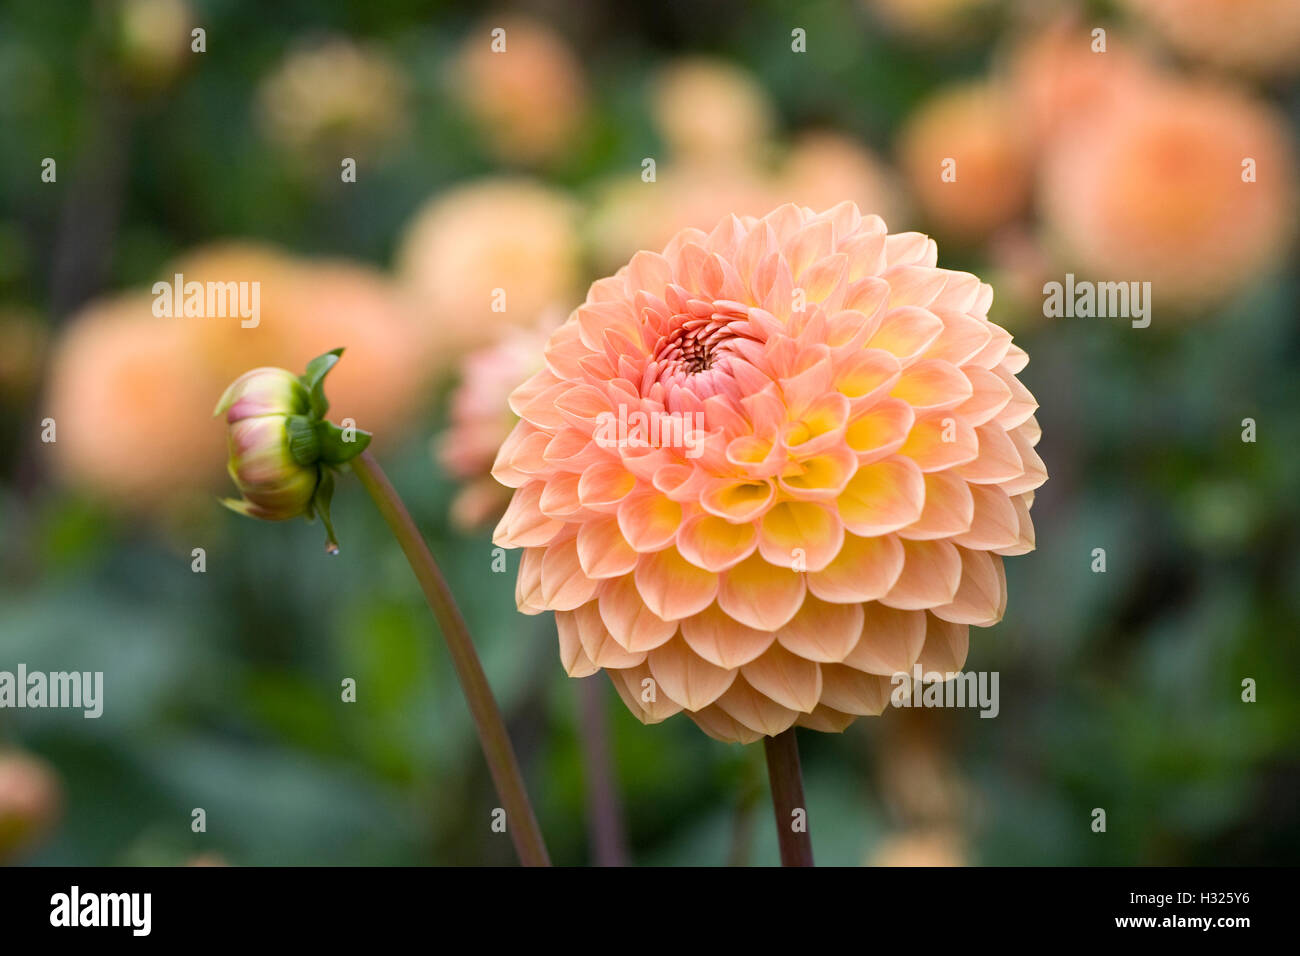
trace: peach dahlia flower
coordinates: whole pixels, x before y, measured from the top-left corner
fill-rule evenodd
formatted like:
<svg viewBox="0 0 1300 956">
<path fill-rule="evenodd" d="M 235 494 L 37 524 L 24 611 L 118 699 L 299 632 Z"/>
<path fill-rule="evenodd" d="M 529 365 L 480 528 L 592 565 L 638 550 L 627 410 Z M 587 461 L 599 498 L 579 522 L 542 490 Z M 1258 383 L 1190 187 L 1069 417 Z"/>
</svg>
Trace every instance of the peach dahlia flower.
<svg viewBox="0 0 1300 956">
<path fill-rule="evenodd" d="M 859 715 L 878 715 L 888 702 L 891 676 L 919 662 L 925 671 L 955 671 L 965 660 L 969 625 L 989 626 L 1001 618 L 1006 598 L 1000 557 L 1033 549 L 1029 504 L 1047 474 L 1036 454 L 1035 400 L 1015 377 L 1028 358 L 986 315 L 993 292 L 973 275 L 936 268 L 936 243 L 917 233 L 888 235 L 883 221 L 846 202 L 823 213 L 788 204 L 759 219 L 728 216 L 711 232 L 683 229 L 660 254 L 642 251 L 612 277 L 600 280 L 546 346 L 546 367 L 515 390 L 510 402 L 521 420 L 499 452 L 493 475 L 516 490 L 494 540 L 523 550 L 516 599 L 525 614 L 556 610 L 563 666 L 576 678 L 604 668 L 633 714 L 650 724 L 682 711 L 716 739 L 746 743 L 796 725 L 838 732 Z"/>
</svg>

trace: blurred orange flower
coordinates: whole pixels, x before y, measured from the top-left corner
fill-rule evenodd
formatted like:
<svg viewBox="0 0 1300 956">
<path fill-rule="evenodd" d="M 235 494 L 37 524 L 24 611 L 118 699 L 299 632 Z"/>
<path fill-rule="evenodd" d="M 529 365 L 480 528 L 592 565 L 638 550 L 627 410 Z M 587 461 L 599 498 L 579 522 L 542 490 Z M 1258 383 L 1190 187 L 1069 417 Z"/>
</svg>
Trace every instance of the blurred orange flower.
<svg viewBox="0 0 1300 956">
<path fill-rule="evenodd" d="M 796 139 L 777 174 L 774 186 L 775 200 L 822 209 L 845 200 L 856 202 L 862 209 L 870 209 L 889 222 L 904 216 L 905 207 L 895 173 L 877 156 L 855 139 L 845 134 L 828 130 L 818 130 L 802 134 Z"/>
<path fill-rule="evenodd" d="M 132 291 L 92 303 L 75 318 L 55 344 L 49 380 L 48 415 L 55 420 L 57 440 L 49 446 L 61 477 L 116 505 L 147 510 L 191 497 L 223 479 L 224 435 L 210 423 L 212 406 L 221 389 L 205 367 L 202 355 L 192 348 L 185 322 L 154 318 L 150 294 Z"/>
<path fill-rule="evenodd" d="M 184 284 L 256 284 L 257 324 L 235 315 L 154 314 L 161 298 L 146 291 L 121 293 L 92 303 L 73 319 L 54 346 L 49 387 L 50 416 L 56 420 L 57 440 L 51 447 L 64 479 L 114 503 L 148 512 L 205 495 L 223 483 L 224 437 L 210 415 L 217 398 L 234 378 L 256 365 L 302 368 L 312 356 L 341 345 L 347 349 L 348 361 L 340 364 L 329 384 L 333 419 L 353 418 L 359 427 L 377 430 L 376 442 L 391 441 L 419 412 L 429 378 L 420 332 L 391 284 L 375 271 L 348 262 L 301 261 L 271 247 L 232 243 L 198 249 L 165 269 L 159 283 L 171 286 L 179 273 Z"/>
<path fill-rule="evenodd" d="M 745 162 L 757 164 L 772 132 L 774 110 L 764 90 L 750 73 L 727 61 L 708 57 L 689 57 L 670 62 L 655 78 L 651 96 L 652 115 L 673 160 L 679 162 L 722 162 L 729 165 Z"/>
<path fill-rule="evenodd" d="M 1091 34 L 1071 19 L 1058 19 L 1019 38 L 1010 49 L 1005 71 L 1017 123 L 1027 133 L 1035 148 L 1041 150 L 1058 134 L 1072 126 L 1110 112 L 1158 78 L 1158 69 L 1112 30 L 1107 33 L 1104 51 L 1099 51 Z"/>
<path fill-rule="evenodd" d="M 1150 281 L 1157 301 L 1186 307 L 1211 302 L 1255 279 L 1285 252 L 1294 225 L 1295 157 L 1284 119 L 1268 106 L 1225 87 L 1198 82 L 1168 83 L 1147 89 L 1058 142 L 1048 154 L 1042 178 L 1044 215 L 1061 249 L 1061 262 L 1075 271 L 1094 273 L 1097 278 Z"/>
<path fill-rule="evenodd" d="M 966 856 L 962 839 L 958 833 L 943 829 L 925 829 L 894 834 L 886 838 L 877 846 L 868 862 L 869 866 L 884 867 L 958 867 L 966 864 Z"/>
<path fill-rule="evenodd" d="M 993 5 L 991 0 L 863 0 L 865 6 L 873 10 L 888 27 L 903 35 L 932 42 L 947 42 L 960 39 L 969 34 L 970 26 Z"/>
<path fill-rule="evenodd" d="M 976 241 L 1018 217 L 1026 208 L 1032 191 L 1031 158 L 1022 123 L 1009 96 L 1000 86 L 980 81 L 946 89 L 924 103 L 910 119 L 900 136 L 899 162 L 913 192 L 936 231 L 962 241 Z"/>
<path fill-rule="evenodd" d="M 524 179 L 488 179 L 457 187 L 434 198 L 417 213 L 405 231 L 396 261 L 400 280 L 435 349 L 435 360 L 446 367 L 467 351 L 494 342 L 505 328 L 529 324 L 552 303 L 570 301 L 579 283 L 580 259 L 576 204 L 565 195 L 540 184 Z"/>
<path fill-rule="evenodd" d="M 1300 5 L 1293 0 L 1124 0 L 1124 5 L 1149 24 L 1180 53 L 1213 65 L 1261 75 L 1293 74 L 1300 69 Z"/>
<path fill-rule="evenodd" d="M 610 272 L 639 250 L 660 248 L 683 228 L 707 228 L 732 211 L 739 215 L 758 215 L 772 206 L 770 181 L 744 157 L 731 162 L 691 163 L 658 167 L 655 182 L 645 182 L 635 174 L 605 184 L 586 223 L 586 241 L 596 268 Z"/>
<path fill-rule="evenodd" d="M 585 83 L 580 64 L 564 39 L 543 22 L 524 16 L 513 15 L 484 22 L 467 36 L 450 78 L 453 92 L 468 111 L 498 158 L 510 163 L 531 164 L 550 161 L 572 145 L 586 109 Z M 504 36 L 493 37 L 496 29 L 504 30 Z M 499 41 L 505 49 L 494 48 Z"/>
<path fill-rule="evenodd" d="M 593 283 L 586 300 L 550 338 L 544 367 L 511 395 L 511 407 L 522 418 L 499 452 L 493 474 L 516 493 L 493 538 L 499 545 L 524 548 L 515 595 L 524 614 L 556 610 L 563 666 L 575 678 L 606 669 L 631 712 L 647 723 L 684 711 L 712 737 L 745 743 L 798 725 L 832 732 L 887 706 L 892 676 L 919 663 L 925 671 L 955 672 L 965 660 L 969 625 L 988 626 L 1001 619 L 1006 599 L 1001 557 L 1034 548 L 1029 506 L 1046 473 L 1037 453 L 1036 402 L 1016 377 L 1028 358 L 987 315 L 993 292 L 973 275 L 938 268 L 935 242 L 915 232 L 888 235 L 883 221 L 845 202 L 824 213 L 786 204 L 759 220 L 726 216 L 711 233 L 684 229 L 660 253 L 640 252 L 613 276 Z"/>
<path fill-rule="evenodd" d="M 215 396 L 248 368 L 265 365 L 300 370 L 315 356 L 336 347 L 346 347 L 348 357 L 331 372 L 329 387 L 332 420 L 352 417 L 360 427 L 374 429 L 376 443 L 382 447 L 420 412 L 432 375 L 427 362 L 427 350 L 438 347 L 391 279 L 373 268 L 345 260 L 299 259 L 275 248 L 248 243 L 220 243 L 201 248 L 179 259 L 163 276 L 181 273 L 187 282 L 259 282 L 261 314 L 256 327 L 247 328 L 239 321 L 214 317 L 184 322 L 191 348 L 201 355 L 215 380 Z"/>
</svg>

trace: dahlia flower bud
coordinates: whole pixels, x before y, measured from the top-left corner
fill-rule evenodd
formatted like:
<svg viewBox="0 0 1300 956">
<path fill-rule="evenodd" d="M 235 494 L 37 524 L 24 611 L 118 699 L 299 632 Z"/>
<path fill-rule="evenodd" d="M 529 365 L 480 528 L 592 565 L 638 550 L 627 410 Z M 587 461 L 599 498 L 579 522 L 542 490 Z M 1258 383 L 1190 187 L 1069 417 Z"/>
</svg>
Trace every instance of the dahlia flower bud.
<svg viewBox="0 0 1300 956">
<path fill-rule="evenodd" d="M 327 551 L 337 554 L 338 548 L 329 513 L 334 484 L 332 470 L 359 455 L 369 444 L 371 434 L 351 428 L 345 430 L 323 418 L 329 407 L 323 391 L 323 380 L 344 351 L 338 348 L 311 361 L 303 377 L 280 368 L 266 367 L 249 370 L 231 384 L 219 400 L 213 415 L 225 415 L 229 451 L 228 472 L 243 495 L 242 500 L 223 499 L 221 504 L 245 516 L 275 521 L 319 514 L 327 531 Z"/>
<path fill-rule="evenodd" d="M 513 392 L 510 405 L 521 419 L 498 453 L 493 476 L 517 490 L 493 540 L 523 550 L 515 597 L 523 613 L 556 612 L 562 663 L 574 678 L 606 670 L 633 715 L 650 724 L 682 711 L 718 740 L 748 743 L 798 726 L 833 732 L 888 705 L 897 675 L 957 672 L 965 661 L 970 627 L 996 624 L 1007 603 L 1002 558 L 1034 549 L 1030 504 L 1047 474 L 1037 453 L 1036 401 L 1016 377 L 1029 358 L 988 315 L 993 290 L 972 274 L 938 268 L 936 243 L 917 233 L 888 234 L 884 222 L 846 201 L 823 213 L 788 204 L 759 219 L 728 216 L 711 232 L 684 229 L 660 253 L 640 252 L 612 277 L 601 279 L 546 346 L 546 366 Z"/>
<path fill-rule="evenodd" d="M 319 479 L 318 470 L 314 464 L 303 466 L 292 455 L 288 415 L 270 414 L 231 422 L 228 429 L 229 457 L 228 468 L 232 478 L 245 497 L 240 502 L 227 499 L 222 502 L 241 514 L 266 520 L 285 520 L 303 515 L 307 512 Z"/>
<path fill-rule="evenodd" d="M 242 420 L 264 416 L 305 414 L 309 409 L 308 395 L 298 377 L 283 368 L 263 367 L 245 372 L 229 386 L 218 403 L 216 414 L 225 413 L 227 423 L 232 425 Z"/>
</svg>

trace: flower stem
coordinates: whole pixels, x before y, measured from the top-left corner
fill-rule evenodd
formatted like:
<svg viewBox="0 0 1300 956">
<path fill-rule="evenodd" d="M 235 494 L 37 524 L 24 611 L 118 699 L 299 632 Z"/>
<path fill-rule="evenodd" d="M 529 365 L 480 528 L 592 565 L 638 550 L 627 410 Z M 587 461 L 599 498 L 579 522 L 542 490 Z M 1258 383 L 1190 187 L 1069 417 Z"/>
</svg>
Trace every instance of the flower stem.
<svg viewBox="0 0 1300 956">
<path fill-rule="evenodd" d="M 479 735 L 480 742 L 498 794 L 507 815 L 507 826 L 522 865 L 528 866 L 550 866 L 550 860 L 505 725 L 482 668 L 464 620 L 443 577 L 407 509 L 374 457 L 367 451 L 351 461 L 351 465 L 402 548 L 444 636 Z"/>
<path fill-rule="evenodd" d="M 763 738 L 782 866 L 814 866 L 795 727 L 791 727 L 777 736 Z"/>
<path fill-rule="evenodd" d="M 624 867 L 628 863 L 623 832 L 622 811 L 616 787 L 614 771 L 610 757 L 611 752 L 606 706 L 607 680 L 599 674 L 577 681 L 580 707 L 579 735 L 584 755 L 584 771 L 587 795 L 588 832 L 595 864 L 601 867 Z"/>
</svg>

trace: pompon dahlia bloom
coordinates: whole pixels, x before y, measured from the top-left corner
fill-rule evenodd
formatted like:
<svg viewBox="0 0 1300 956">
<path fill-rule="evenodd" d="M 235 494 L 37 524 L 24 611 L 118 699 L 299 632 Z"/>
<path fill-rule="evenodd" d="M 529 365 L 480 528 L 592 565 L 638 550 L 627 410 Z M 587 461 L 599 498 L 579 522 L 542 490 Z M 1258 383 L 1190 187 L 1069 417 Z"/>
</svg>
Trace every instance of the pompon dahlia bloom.
<svg viewBox="0 0 1300 956">
<path fill-rule="evenodd" d="M 936 243 L 917 233 L 888 235 L 883 221 L 846 202 L 822 213 L 786 204 L 761 219 L 726 217 L 711 233 L 685 229 L 661 253 L 639 252 L 614 276 L 600 280 L 546 346 L 546 367 L 515 390 L 510 401 L 521 420 L 499 452 L 493 475 L 516 490 L 494 540 L 523 550 L 516 599 L 525 614 L 556 610 L 563 666 L 574 677 L 605 669 L 628 707 L 647 724 L 681 711 L 721 741 L 749 742 L 795 725 L 839 732 L 857 716 L 880 714 L 899 671 L 955 671 L 965 660 L 969 625 L 989 626 L 1002 617 L 1006 595 L 1000 557 L 1033 549 L 1029 504 L 1046 475 L 1038 454 L 1034 399 L 1015 377 L 1028 358 L 986 315 L 993 292 L 973 275 L 936 268 Z"/>
</svg>

